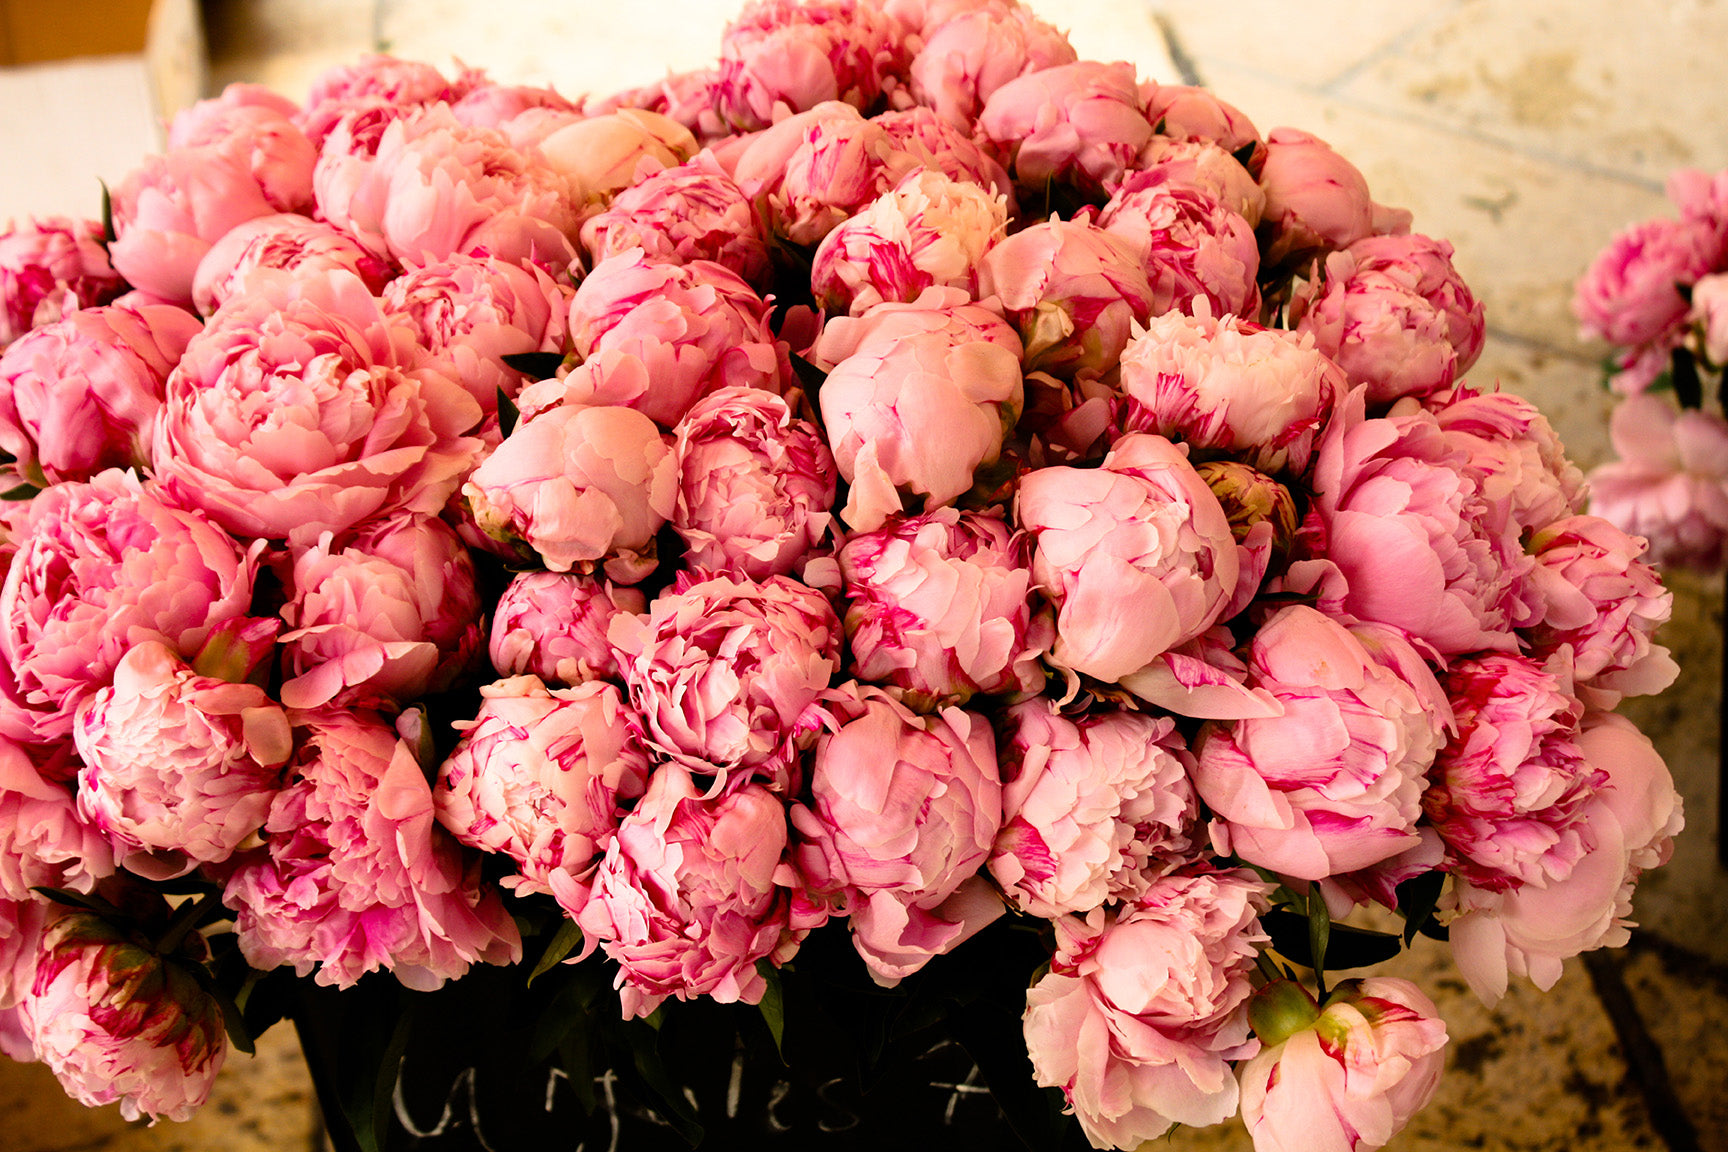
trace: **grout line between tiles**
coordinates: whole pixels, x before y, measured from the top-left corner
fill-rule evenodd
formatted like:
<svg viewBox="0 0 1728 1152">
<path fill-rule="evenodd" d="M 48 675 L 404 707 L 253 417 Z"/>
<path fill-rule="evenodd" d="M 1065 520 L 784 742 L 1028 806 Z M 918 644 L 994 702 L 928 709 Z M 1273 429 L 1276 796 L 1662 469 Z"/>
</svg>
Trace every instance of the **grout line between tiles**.
<svg viewBox="0 0 1728 1152">
<path fill-rule="evenodd" d="M 1206 86 L 1192 56 L 1187 51 L 1178 32 L 1174 19 L 1162 6 L 1154 6 L 1151 11 L 1151 17 L 1162 39 L 1166 54 L 1177 71 L 1183 84 L 1198 87 Z"/>
<path fill-rule="evenodd" d="M 1649 1121 L 1669 1152 L 1702 1152 L 1697 1131 L 1678 1098 L 1668 1074 L 1662 1050 L 1650 1034 L 1623 979 L 1618 960 L 1605 950 L 1592 950 L 1581 956 L 1598 1000 L 1609 1017 L 1617 1037 L 1623 1059 L 1645 1103 Z"/>
<path fill-rule="evenodd" d="M 1336 95 L 1337 91 L 1372 64 L 1395 52 L 1433 27 L 1436 23 L 1449 18 L 1462 7 L 1462 0 L 1454 0 L 1446 5 L 1435 5 L 1426 17 L 1417 20 L 1344 68 L 1331 78 L 1322 82 L 1318 90 L 1330 95 Z"/>
</svg>

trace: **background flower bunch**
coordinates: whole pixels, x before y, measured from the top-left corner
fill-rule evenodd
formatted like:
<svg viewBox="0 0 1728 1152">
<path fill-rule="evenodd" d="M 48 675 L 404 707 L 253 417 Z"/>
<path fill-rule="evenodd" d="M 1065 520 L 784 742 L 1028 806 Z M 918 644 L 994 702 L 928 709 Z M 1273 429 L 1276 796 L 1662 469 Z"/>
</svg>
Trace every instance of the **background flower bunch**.
<svg viewBox="0 0 1728 1152">
<path fill-rule="evenodd" d="M 303 105 L 239 86 L 179 117 L 167 152 L 115 189 L 112 225 L 53 222 L 13 230 L 4 288 L 16 335 L 0 360 L 0 439 L 16 472 L 0 601 L 1 1009 L 11 1052 L 47 1061 L 75 1095 L 150 1116 L 184 1116 L 202 1100 L 227 1044 L 293 1010 L 287 981 L 355 991 L 381 976 L 423 993 L 526 956 L 542 981 L 612 985 L 594 1013 L 661 1024 L 690 1000 L 759 1005 L 775 1036 L 796 1030 L 798 982 L 847 966 L 913 1000 L 954 962 L 1005 968 L 1026 1068 L 1098 1147 L 1131 1148 L 1172 1128 L 1242 1118 L 1265 1150 L 1325 1129 L 1346 1149 L 1383 1146 L 1433 1092 L 1446 1033 L 1420 990 L 1387 976 L 1328 986 L 1324 971 L 1390 957 L 1403 940 L 1331 923 L 1376 904 L 1449 939 L 1466 979 L 1491 1004 L 1517 975 L 1548 987 L 1570 955 L 1624 941 L 1632 887 L 1680 827 L 1678 797 L 1650 743 L 1611 708 L 1674 677 L 1655 635 L 1669 604 L 1637 538 L 1583 511 L 1583 480 L 1531 405 L 1464 379 L 1482 346 L 1483 316 L 1444 244 L 1372 199 L 1359 171 L 1311 134 L 1257 128 L 1207 91 L 1141 80 L 1130 65 L 1078 61 L 1061 34 L 1015 4 L 765 0 L 730 25 L 715 68 L 584 102 L 379 56 L 324 76 Z"/>
</svg>

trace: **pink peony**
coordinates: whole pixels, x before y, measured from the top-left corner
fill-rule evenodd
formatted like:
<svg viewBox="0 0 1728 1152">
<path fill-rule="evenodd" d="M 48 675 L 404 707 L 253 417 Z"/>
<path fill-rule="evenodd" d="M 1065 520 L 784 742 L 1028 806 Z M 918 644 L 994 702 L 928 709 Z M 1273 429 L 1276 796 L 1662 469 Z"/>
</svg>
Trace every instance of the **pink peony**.
<svg viewBox="0 0 1728 1152">
<path fill-rule="evenodd" d="M 1611 415 L 1610 434 L 1619 459 L 1600 466 L 1589 474 L 1590 511 L 1631 535 L 1647 538 L 1650 563 L 1708 571 L 1721 569 L 1728 560 L 1728 422 L 1714 412 L 1697 409 L 1678 410 L 1665 396 L 1644 394 L 1623 399 Z"/>
<path fill-rule="evenodd" d="M 54 321 L 81 308 L 90 308 L 108 304 L 125 286 L 109 262 L 101 222 L 49 216 L 12 225 L 0 232 L 0 350 L 33 328 Z"/>
<path fill-rule="evenodd" d="M 1638 223 L 1615 236 L 1578 282 L 1571 306 L 1585 339 L 1601 339 L 1624 349 L 1653 344 L 1671 345 L 1689 310 L 1682 288 L 1721 268 L 1728 253 L 1728 240 L 1721 225 L 1696 217 L 1686 219 L 1658 218 Z"/>
<path fill-rule="evenodd" d="M 1030 72 L 1002 84 L 991 93 L 978 116 L 977 133 L 1009 158 L 1014 179 L 1022 189 L 1041 190 L 1051 183 L 1073 185 L 1087 199 L 1107 197 L 1135 165 L 1137 155 L 1153 138 L 1153 127 L 1141 110 L 1134 70 L 1131 64 L 1077 61 Z"/>
<path fill-rule="evenodd" d="M 543 110 L 559 113 L 579 113 L 579 104 L 564 97 L 550 86 L 518 85 L 483 82 L 471 87 L 450 105 L 452 114 L 461 122 L 472 127 L 506 130 L 511 121 L 526 113 Z"/>
<path fill-rule="evenodd" d="M 990 854 L 989 870 L 1012 904 L 1027 914 L 1052 919 L 1068 913 L 1086 913 L 1111 901 L 1131 901 L 1145 892 L 1162 872 L 1197 856 L 1204 839 L 1197 835 L 1198 805 L 1189 774 L 1193 761 L 1171 719 L 1115 709 L 1065 717 L 1047 697 L 1035 697 L 1007 711 L 1007 741 L 1002 750 L 1004 823 Z"/>
<path fill-rule="evenodd" d="M 368 53 L 355 62 L 328 68 L 313 80 L 299 121 L 309 137 L 320 146 L 343 117 L 360 110 L 386 106 L 403 115 L 421 106 L 440 102 L 457 103 L 484 81 L 478 73 L 465 72 L 453 82 L 428 63 L 400 59 L 384 54 Z"/>
<path fill-rule="evenodd" d="M 1029 991 L 1023 1029 L 1038 1085 L 1060 1087 L 1093 1147 L 1134 1149 L 1180 1124 L 1199 1127 L 1220 1123 L 1236 1113 L 1239 1090 L 1229 1062 L 1253 1055 L 1258 1046 L 1250 1033 L 1247 1012 L 1256 947 L 1267 939 L 1257 923 L 1271 887 L 1244 869 L 1230 872 L 1202 870 L 1159 877 L 1144 893 L 1114 909 L 1094 909 L 1084 919 L 1067 915 L 1055 921 L 1056 949 L 1049 971 Z"/>
<path fill-rule="evenodd" d="M 1248 149 L 1258 152 L 1265 144 L 1252 122 L 1236 107 L 1220 99 L 1211 91 L 1203 87 L 1142 82 L 1139 90 L 1143 112 L 1161 136 L 1180 141 L 1198 140 L 1213 143 L 1227 153 L 1236 154 Z"/>
<path fill-rule="evenodd" d="M 1036 540 L 1031 570 L 1039 587 L 1057 608 L 1056 639 L 1049 657 L 1054 665 L 1107 682 L 1132 682 L 1157 656 L 1202 634 L 1214 624 L 1235 590 L 1240 569 L 1232 530 L 1217 499 L 1188 461 L 1186 450 L 1159 436 L 1135 433 L 1120 438 L 1099 468 L 1050 467 L 1023 476 L 1018 495 L 1016 519 Z"/>
<path fill-rule="evenodd" d="M 1151 316 L 1158 317 L 1172 310 L 1193 313 L 1203 297 L 1213 315 L 1257 316 L 1261 307 L 1257 279 L 1260 255 L 1250 222 L 1215 197 L 1175 181 L 1167 170 L 1133 173 L 1118 187 L 1097 219 L 1100 227 L 1129 242 L 1137 254 L 1152 290 Z"/>
<path fill-rule="evenodd" d="M 1425 406 L 1433 412 L 1447 443 L 1468 453 L 1462 467 L 1479 481 L 1483 495 L 1496 515 L 1505 521 L 1495 525 L 1497 531 L 1519 534 L 1535 531 L 1579 511 L 1585 499 L 1584 476 L 1570 459 L 1548 419 L 1530 401 L 1506 392 L 1478 393 L 1464 385 L 1425 398 Z"/>
<path fill-rule="evenodd" d="M 64 907 L 32 893 L 28 898 L 17 900 L 0 896 L 0 1014 L 13 1013 L 19 1002 L 30 994 L 40 954 L 43 934 L 49 923 L 67 914 Z M 23 1052 L 19 1056 L 9 1047 L 0 1046 L 0 1052 L 20 1061 L 35 1060 L 28 1037 L 23 1035 Z M 0 1035 L 7 1031 L 5 1024 L 0 1024 Z M 14 1015 L 13 1026 L 18 1026 Z"/>
<path fill-rule="evenodd" d="M 979 297 L 995 296 L 1022 337 L 1024 369 L 1045 371 L 1064 378 L 1097 378 L 1114 367 L 1130 338 L 1133 324 L 1146 324 L 1152 313 L 1155 294 L 1132 244 L 1084 219 L 1052 219 L 1026 228 L 989 249 L 979 270 Z"/>
<path fill-rule="evenodd" d="M 700 259 L 719 263 L 759 290 L 766 287 L 771 277 L 770 257 L 756 211 L 737 183 L 706 155 L 662 171 L 618 192 L 604 210 L 588 218 L 581 227 L 581 240 L 593 265 L 632 248 L 640 248 L 650 258 L 684 265 Z"/>
<path fill-rule="evenodd" d="M 24 747 L 0 736 L 0 898 L 19 901 L 34 900 L 33 887 L 65 888 L 88 893 L 115 870 L 114 853 L 102 829 L 81 816 L 71 789 L 43 772 Z"/>
<path fill-rule="evenodd" d="M 685 563 L 692 568 L 762 580 L 774 575 L 793 574 L 824 546 L 832 526 L 831 510 L 836 496 L 835 463 L 818 427 L 797 415 L 783 397 L 758 389 L 728 386 L 696 402 L 677 427 L 674 447 L 679 469 L 679 489 L 671 523 L 686 543 Z"/>
<path fill-rule="evenodd" d="M 246 293 L 253 278 L 280 270 L 300 275 L 313 275 L 325 270 L 346 270 L 360 277 L 370 291 L 378 292 L 392 276 L 392 266 L 331 225 L 294 214 L 275 214 L 253 218 L 232 228 L 213 244 L 197 264 L 191 299 L 200 314 L 209 317 L 229 298 Z"/>
<path fill-rule="evenodd" d="M 1432 1097 L 1442 1073 L 1447 1032 L 1435 1006 L 1414 984 L 1400 978 L 1372 977 L 1338 984 L 1320 1008 L 1298 986 L 1286 980 L 1278 986 L 1295 989 L 1313 1015 L 1313 1022 L 1286 1035 L 1262 1036 L 1263 1048 L 1239 1068 L 1243 1122 L 1254 1141 L 1255 1152 L 1369 1152 L 1384 1147 Z"/>
<path fill-rule="evenodd" d="M 169 380 L 153 447 L 156 472 L 168 496 L 201 509 L 235 535 L 310 542 L 324 531 L 340 531 L 396 510 L 439 512 L 480 445 L 466 434 L 480 422 L 481 409 L 457 384 L 427 362 L 407 325 L 389 317 L 357 277 L 337 270 L 319 276 L 273 278 L 223 308 L 191 343 Z"/>
<path fill-rule="evenodd" d="M 0 599 L 0 734 L 19 740 L 50 743 L 70 740 L 76 708 L 107 683 L 124 655 L 140 639 L 161 639 L 183 655 L 195 654 L 217 627 L 246 613 L 252 597 L 256 550 L 247 552 L 201 514 L 168 507 L 157 488 L 145 488 L 133 474 L 109 470 L 87 483 L 57 484 L 32 500 L 27 530 L 19 538 Z"/>
<path fill-rule="evenodd" d="M 1363 624 L 1350 628 L 1305 605 L 1290 605 L 1264 623 L 1248 648 L 1249 685 L 1265 690 L 1282 706 L 1282 714 L 1209 725 L 1198 744 L 1194 785 L 1214 815 L 1213 840 L 1219 852 L 1287 876 L 1313 881 L 1366 868 L 1415 846 L 1426 774 L 1442 745 L 1451 720 L 1447 698 L 1414 648 L 1392 629 Z"/>
<path fill-rule="evenodd" d="M 695 155 L 699 145 L 688 129 L 666 116 L 640 109 L 624 108 L 617 111 L 580 118 L 547 133 L 536 142 L 534 157 L 568 182 L 573 202 L 584 210 L 605 204 L 612 195 L 653 173 L 683 164 Z"/>
<path fill-rule="evenodd" d="M 501 676 L 534 675 L 547 682 L 569 686 L 596 679 L 620 680 L 622 675 L 616 653 L 606 637 L 612 620 L 620 614 L 640 615 L 646 612 L 648 602 L 641 591 L 583 575 L 540 570 L 517 573 L 500 597 L 492 613 L 489 648 L 492 664 Z"/>
<path fill-rule="evenodd" d="M 1200 452 L 1223 452 L 1264 472 L 1305 473 L 1320 432 L 1347 386 L 1342 372 L 1307 339 L 1235 317 L 1168 313 L 1158 316 L 1128 344 L 1121 357 L 1120 389 L 1124 396 L 1119 419 L 1122 428 L 1178 438 Z"/>
<path fill-rule="evenodd" d="M 1279 127 L 1268 133 L 1260 181 L 1267 199 L 1261 227 L 1264 238 L 1263 263 L 1268 269 L 1301 266 L 1314 256 L 1345 247 L 1374 233 L 1375 208 L 1362 172 L 1322 140 L 1298 129 Z"/>
<path fill-rule="evenodd" d="M 964 290 L 956 288 L 928 288 L 912 303 L 882 303 L 869 308 L 860 316 L 838 315 L 827 319 L 807 355 L 810 362 L 825 372 L 831 372 L 839 363 L 870 345 L 888 346 L 907 337 L 934 332 L 943 334 L 955 345 L 982 341 L 996 344 L 1018 356 L 1022 346 L 1013 329 L 1003 319 L 1000 306 L 994 302 L 976 303 Z"/>
<path fill-rule="evenodd" d="M 482 686 L 480 707 L 473 720 L 456 722 L 462 740 L 438 770 L 433 799 L 438 821 L 462 843 L 482 851 L 502 853 L 517 864 L 521 874 L 502 878 L 500 884 L 522 896 L 535 891 L 559 897 L 573 917 L 579 910 L 593 866 L 615 832 L 626 805 L 646 792 L 651 767 L 635 718 L 616 686 L 600 682 L 550 691 L 534 676 L 518 676 Z"/>
<path fill-rule="evenodd" d="M 328 708 L 292 714 L 298 737 L 286 787 L 271 800 L 264 847 L 246 858 L 227 879 L 223 901 L 235 912 L 240 947 L 249 964 L 262 970 L 290 964 L 302 978 L 315 969 L 318 984 L 346 989 L 368 972 L 384 968 L 409 988 L 426 992 L 466 973 L 472 963 L 510 964 L 521 959 L 520 938 L 496 891 L 482 884 L 479 858 L 470 856 L 435 822 L 432 790 L 411 746 L 382 716 Z"/>
<path fill-rule="evenodd" d="M 1420 235 L 1369 236 L 1329 255 L 1310 281 L 1297 283 L 1289 309 L 1294 329 L 1314 334 L 1318 348 L 1344 368 L 1352 383 L 1366 385 L 1370 405 L 1387 405 L 1404 395 L 1426 396 L 1449 386 L 1466 372 L 1480 354 L 1484 338 L 1483 309 L 1451 265 L 1452 245 Z"/>
<path fill-rule="evenodd" d="M 627 407 L 557 407 L 519 425 L 462 486 L 477 525 L 491 537 L 514 543 L 555 571 L 591 571 L 602 562 L 609 576 L 629 584 L 641 579 L 655 568 L 654 537 L 673 511 L 677 479 L 675 457 L 660 431 L 648 417 Z"/>
<path fill-rule="evenodd" d="M 1027 542 L 995 515 L 944 508 L 923 515 L 889 522 L 878 530 L 851 534 L 837 556 L 849 604 L 844 617 L 852 655 L 849 671 L 859 679 L 895 690 L 903 702 L 920 711 L 965 703 L 973 694 L 1031 694 L 1043 687 L 1044 671 L 1038 659 L 1052 638 L 1049 618 L 1033 612 Z"/>
<path fill-rule="evenodd" d="M 926 26 L 923 45 L 910 62 L 911 95 L 955 126 L 970 131 L 992 94 L 1004 85 L 1024 75 L 1075 62 L 1078 54 L 1061 31 L 1019 6 L 980 5 L 972 10 L 956 14 L 934 26 Z"/>
<path fill-rule="evenodd" d="M 877 982 L 889 987 L 924 966 L 933 957 L 950 950 L 1003 912 L 1001 902 L 977 874 L 1001 825 L 1001 789 L 993 734 L 983 717 L 953 707 L 919 717 L 877 688 L 855 686 L 833 702 L 831 728 L 816 740 L 808 801 L 792 807 L 796 862 L 813 895 L 849 917 L 854 944 Z"/>
<path fill-rule="evenodd" d="M 20 1000 L 20 1020 L 38 1058 L 46 1064 L 69 1095 L 92 1108 L 116 1102 L 126 1120 L 187 1119 L 204 1103 L 228 1050 L 222 1008 L 178 959 L 158 956 L 90 913 L 63 915 L 47 928 L 31 992 Z"/>
<path fill-rule="evenodd" d="M 312 171 L 318 149 L 293 120 L 297 110 L 291 102 L 259 91 L 256 86 L 232 85 L 220 97 L 204 100 L 175 114 L 166 142 L 171 151 L 216 147 L 246 163 L 266 200 L 279 213 L 306 213 L 312 206 Z"/>
<path fill-rule="evenodd" d="M 782 119 L 785 114 L 806 111 L 825 101 L 841 101 L 869 112 L 904 72 L 907 63 L 901 25 L 867 0 L 750 0 L 723 33 L 716 97 L 721 111 L 736 129 L 745 132 L 763 128 Z"/>
<path fill-rule="evenodd" d="M 291 750 L 291 730 L 282 709 L 258 687 L 199 674 L 166 645 L 148 639 L 131 648 L 115 669 L 113 680 L 79 710 L 73 738 L 84 766 L 79 771 L 78 808 L 82 817 L 107 834 L 122 865 L 137 874 L 159 879 L 185 874 L 201 864 L 221 863 L 262 826 Z"/>
<path fill-rule="evenodd" d="M 1728 365 L 1728 273 L 1716 272 L 1701 278 L 1691 288 L 1688 320 L 1696 332 L 1695 339 L 1706 362 L 1719 368 Z"/>
<path fill-rule="evenodd" d="M 295 551 L 283 619 L 290 630 L 281 636 L 283 681 L 280 698 L 291 708 L 309 708 L 331 702 L 385 707 L 446 690 L 473 665 L 481 643 L 481 602 L 473 559 L 453 529 L 435 517 L 403 513 L 373 521 L 339 541 L 327 532 L 308 548 Z"/>
<path fill-rule="evenodd" d="M 666 763 L 657 769 L 642 800 L 618 827 L 595 874 L 592 894 L 576 918 L 586 937 L 621 965 L 616 982 L 625 1018 L 647 1016 L 669 996 L 687 1000 L 701 994 L 723 1003 L 758 1003 L 768 986 L 757 967 L 759 962 L 785 963 L 808 931 L 826 918 L 796 891 L 794 872 L 785 862 L 787 827 L 784 802 L 759 784 L 744 784 L 707 798 L 685 767 Z"/>
<path fill-rule="evenodd" d="M 683 265 L 652 260 L 642 250 L 628 250 L 599 263 L 570 300 L 569 337 L 574 368 L 527 391 L 519 403 L 528 415 L 555 404 L 617 405 L 637 409 L 665 428 L 672 428 L 702 395 L 731 385 L 783 391 L 791 377 L 787 354 L 769 326 L 770 306 L 735 274 L 717 263 L 698 261 Z"/>
<path fill-rule="evenodd" d="M 1241 217 L 1252 227 L 1257 227 L 1264 215 L 1266 203 L 1264 192 L 1246 167 L 1231 152 L 1208 140 L 1179 140 L 1157 135 L 1142 153 L 1138 172 L 1129 176 L 1125 186 L 1142 182 L 1192 190 L 1208 197 Z"/>
<path fill-rule="evenodd" d="M 0 354 L 0 446 L 13 457 L 19 474 L 40 484 L 86 479 L 110 467 L 149 467 L 152 436 L 168 376 L 201 325 L 183 309 L 161 305 L 114 305 L 73 311 L 60 320 L 29 331 Z"/>
<path fill-rule="evenodd" d="M 622 90 L 602 99 L 587 98 L 582 111 L 591 116 L 629 108 L 637 108 L 657 113 L 677 123 L 690 132 L 701 147 L 721 146 L 736 139 L 719 106 L 720 71 L 717 65 L 669 73 L 661 79 L 636 88 Z"/>
<path fill-rule="evenodd" d="M 685 572 L 672 589 L 654 599 L 645 617 L 618 616 L 610 630 L 634 704 L 643 716 L 648 738 L 656 750 L 700 773 L 714 775 L 716 791 L 731 771 L 760 775 L 784 785 L 791 768 L 792 740 L 799 734 L 805 710 L 829 684 L 841 661 L 842 628 L 824 595 L 783 575 L 757 582 L 723 576 L 703 578 Z"/>
<path fill-rule="evenodd" d="M 1509 975 L 1527 976 L 1544 991 L 1559 979 L 1565 959 L 1599 947 L 1620 947 L 1628 941 L 1633 888 L 1641 872 L 1667 862 L 1674 837 L 1683 827 L 1682 804 L 1665 764 L 1651 743 L 1630 721 L 1609 712 L 1586 715 L 1575 740 L 1587 766 L 1608 776 L 1579 815 L 1580 831 L 1589 849 L 1565 879 L 1498 893 L 1459 882 L 1448 897 L 1451 950 L 1460 972 L 1483 1003 L 1492 1007 L 1506 991 Z"/>
</svg>

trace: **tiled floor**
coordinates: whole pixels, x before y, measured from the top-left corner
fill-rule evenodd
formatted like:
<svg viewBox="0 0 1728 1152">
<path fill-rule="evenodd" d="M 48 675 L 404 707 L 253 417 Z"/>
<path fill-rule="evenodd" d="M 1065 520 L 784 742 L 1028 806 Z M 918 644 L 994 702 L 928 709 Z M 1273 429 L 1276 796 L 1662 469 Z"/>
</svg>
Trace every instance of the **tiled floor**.
<svg viewBox="0 0 1728 1152">
<path fill-rule="evenodd" d="M 1285 123 L 1320 134 L 1363 169 L 1378 200 L 1412 209 L 1418 230 L 1450 239 L 1461 271 L 1487 304 L 1491 338 L 1473 377 L 1530 396 L 1550 414 L 1576 459 L 1587 467 L 1606 456 L 1606 399 L 1597 387 L 1597 349 L 1579 345 L 1568 309 L 1572 284 L 1601 245 L 1622 226 L 1665 210 L 1661 181 L 1672 166 L 1728 167 L 1728 103 L 1720 95 L 1728 5 L 1700 0 L 1429 0 L 1415 5 L 1375 0 L 1237 0 L 1230 4 L 1137 0 L 1031 0 L 1044 17 L 1069 30 L 1083 57 L 1134 60 L 1143 75 L 1166 79 L 1200 78 L 1266 130 Z M 1646 879 L 1637 903 L 1642 927 L 1632 947 L 1590 967 L 1576 960 L 1549 994 L 1518 987 L 1495 1012 L 1481 1009 L 1452 971 L 1443 948 L 1419 949 L 1400 960 L 1439 1001 L 1454 1041 L 1439 1097 L 1392 1146 L 1395 1152 L 1452 1150 L 1610 1152 L 1631 1148 L 1728 1149 L 1728 879 L 1714 861 L 1722 595 L 1719 581 L 1675 576 L 1676 617 L 1665 638 L 1684 664 L 1683 680 L 1666 696 L 1628 709 L 1664 750 L 1686 797 L 1690 823 L 1668 868 Z M 712 60 L 731 0 L 659 0 L 651 7 L 587 0 L 206 0 L 214 83 L 256 79 L 299 97 L 318 70 L 378 47 L 445 66 L 455 57 L 510 80 L 553 83 L 564 92 L 607 91 Z M 64 1103 L 41 1070 L 0 1065 L 0 1147 L 10 1152 L 310 1149 L 317 1140 L 308 1092 L 289 1037 L 275 1034 L 267 1055 L 224 1072 L 224 1094 L 191 1125 L 130 1130 L 117 1116 Z M 1171 1149 L 1246 1149 L 1246 1136 L 1231 1128 L 1177 1133 Z"/>
</svg>

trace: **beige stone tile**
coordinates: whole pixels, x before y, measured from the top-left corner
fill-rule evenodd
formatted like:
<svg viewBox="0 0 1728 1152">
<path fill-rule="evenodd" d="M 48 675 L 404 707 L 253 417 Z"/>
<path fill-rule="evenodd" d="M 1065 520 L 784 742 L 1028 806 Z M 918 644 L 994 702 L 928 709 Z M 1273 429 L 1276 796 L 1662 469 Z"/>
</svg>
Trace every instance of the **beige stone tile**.
<svg viewBox="0 0 1728 1152">
<path fill-rule="evenodd" d="M 1028 0 L 1032 8 L 1041 18 L 1066 32 L 1081 60 L 1126 61 L 1135 65 L 1139 77 L 1167 83 L 1180 83 L 1178 70 L 1166 51 L 1165 42 L 1156 20 L 1156 6 L 1137 0 Z"/>
<path fill-rule="evenodd" d="M 1577 3 L 1570 0 L 1521 0 L 1516 4 L 1469 0 L 1418 37 L 1411 37 L 1353 77 L 1339 94 L 1484 134 L 1526 150 L 1659 181 L 1675 166 L 1720 167 L 1728 157 L 1728 106 L 1705 95 L 1720 91 L 1721 47 L 1728 39 L 1728 8 L 1713 3 L 1636 0 L 1618 4 Z"/>
<path fill-rule="evenodd" d="M 1702 1147 L 1720 1152 L 1728 1147 L 1728 1018 L 1728 966 L 1708 965 L 1677 951 L 1637 942 L 1622 955 L 1622 977 L 1652 1038 L 1662 1050 L 1668 1075 L 1678 1100 L 1700 1134 Z"/>
<path fill-rule="evenodd" d="M 216 90 L 236 80 L 263 84 L 296 100 L 303 99 L 313 79 L 328 67 L 351 62 L 376 47 L 373 13 L 376 0 L 218 0 L 204 5 L 212 89 Z"/>
<path fill-rule="evenodd" d="M 1193 58 L 1205 83 L 1214 84 L 1211 68 L 1221 65 L 1254 70 L 1318 88 L 1377 59 L 1451 9 L 1453 4 L 1401 4 L 1370 0 L 1334 0 L 1323 5 L 1292 5 L 1275 0 L 1241 0 L 1225 5 L 1162 3 L 1155 6 L 1169 18 L 1184 49 Z"/>
</svg>

